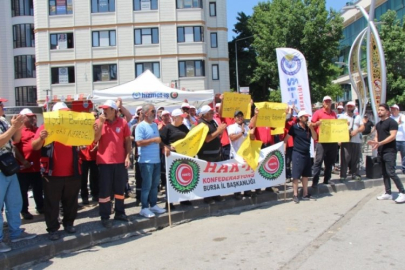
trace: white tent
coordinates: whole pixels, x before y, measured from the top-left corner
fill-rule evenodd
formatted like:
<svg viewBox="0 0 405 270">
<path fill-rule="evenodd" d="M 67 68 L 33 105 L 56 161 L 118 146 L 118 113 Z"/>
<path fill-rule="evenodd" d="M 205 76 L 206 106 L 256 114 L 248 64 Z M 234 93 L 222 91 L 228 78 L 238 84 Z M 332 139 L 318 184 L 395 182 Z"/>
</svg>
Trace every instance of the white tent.
<svg viewBox="0 0 405 270">
<path fill-rule="evenodd" d="M 166 86 L 152 73 L 148 69 L 135 80 L 111 88 L 100 90 L 93 90 L 92 102 L 100 104 L 109 99 L 122 98 L 125 107 L 129 108 L 151 103 L 155 105 L 155 107 L 180 107 L 186 98 L 188 103 L 197 107 L 199 107 L 203 104 L 207 104 L 214 101 L 214 90 L 189 91 L 185 91 L 172 88 Z"/>
</svg>

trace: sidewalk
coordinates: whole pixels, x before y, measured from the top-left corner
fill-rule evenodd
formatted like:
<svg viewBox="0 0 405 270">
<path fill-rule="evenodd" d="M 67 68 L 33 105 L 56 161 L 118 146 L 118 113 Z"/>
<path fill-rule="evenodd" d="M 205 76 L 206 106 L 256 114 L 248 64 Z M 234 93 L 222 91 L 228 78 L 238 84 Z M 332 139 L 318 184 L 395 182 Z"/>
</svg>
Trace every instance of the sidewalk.
<svg viewBox="0 0 405 270">
<path fill-rule="evenodd" d="M 23 227 L 27 232 L 39 234 L 35 239 L 13 243 L 8 242 L 8 232 L 4 229 L 5 237 L 4 241 L 12 246 L 12 251 L 5 253 L 0 253 L 0 263 L 2 270 L 30 264 L 36 262 L 46 260 L 59 254 L 66 253 L 103 243 L 129 237 L 132 235 L 160 229 L 169 226 L 169 218 L 168 213 L 149 219 L 139 216 L 140 206 L 136 207 L 134 198 L 125 199 L 126 212 L 130 219 L 128 223 L 116 221 L 111 229 L 106 229 L 102 227 L 98 213 L 98 208 L 95 203 L 81 209 L 75 222 L 76 234 L 69 235 L 63 231 L 63 226 L 59 231 L 61 238 L 57 241 L 49 241 L 43 215 L 35 215 L 32 221 L 23 221 Z M 225 214 L 224 211 L 240 207 L 246 210 L 254 208 L 261 204 L 270 203 L 287 198 L 286 202 L 291 204 L 292 192 L 291 182 L 284 193 L 284 186 L 278 186 L 279 193 L 264 191 L 255 198 L 245 198 L 239 201 L 233 199 L 233 195 L 225 196 L 225 201 L 210 205 L 204 204 L 202 200 L 194 201 L 192 206 L 184 206 L 176 204 L 171 216 L 173 223 L 186 222 L 190 220 L 216 215 Z M 358 190 L 383 185 L 382 179 L 365 179 L 361 181 L 348 181 L 344 183 L 339 183 L 339 175 L 333 173 L 330 185 L 319 184 L 318 189 L 318 194 L 332 193 L 351 190 Z M 164 207 L 164 195 L 160 195 L 158 203 L 159 207 Z M 398 168 L 397 172 L 403 182 L 405 177 Z M 31 213 L 35 214 L 34 203 L 30 202 Z M 312 191 L 312 195 L 317 195 L 316 191 Z M 134 180 L 131 174 L 130 181 Z"/>
</svg>

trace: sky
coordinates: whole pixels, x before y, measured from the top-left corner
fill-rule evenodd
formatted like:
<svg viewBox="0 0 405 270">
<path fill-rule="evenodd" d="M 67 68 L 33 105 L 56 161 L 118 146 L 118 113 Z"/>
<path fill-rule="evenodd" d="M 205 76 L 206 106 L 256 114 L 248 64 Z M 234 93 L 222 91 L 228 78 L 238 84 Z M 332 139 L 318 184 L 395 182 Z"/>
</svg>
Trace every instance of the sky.
<svg viewBox="0 0 405 270">
<path fill-rule="evenodd" d="M 251 15 L 253 11 L 253 7 L 264 0 L 227 0 L 227 13 L 228 41 L 232 40 L 232 38 L 236 34 L 232 31 L 233 27 L 236 22 L 237 13 L 243 11 L 246 15 Z M 332 8 L 336 10 L 340 10 L 344 6 L 348 0 L 326 0 L 326 5 L 327 9 Z"/>
</svg>

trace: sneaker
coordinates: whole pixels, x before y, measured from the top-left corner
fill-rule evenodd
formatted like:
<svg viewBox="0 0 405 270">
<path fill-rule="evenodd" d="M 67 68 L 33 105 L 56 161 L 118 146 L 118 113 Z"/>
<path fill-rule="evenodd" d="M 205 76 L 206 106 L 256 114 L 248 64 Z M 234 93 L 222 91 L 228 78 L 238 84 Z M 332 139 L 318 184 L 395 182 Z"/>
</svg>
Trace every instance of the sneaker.
<svg viewBox="0 0 405 270">
<path fill-rule="evenodd" d="M 302 197 L 303 198 L 301 199 L 306 201 L 315 199 L 315 197 L 314 197 L 310 194 L 307 195 Z"/>
<path fill-rule="evenodd" d="M 127 215 L 123 214 L 115 214 L 114 219 L 115 220 L 123 221 L 128 222 L 129 222 L 129 219 Z"/>
<path fill-rule="evenodd" d="M 8 245 L 3 242 L 0 242 L 0 253 L 4 253 L 10 251 L 11 251 L 11 249 Z"/>
<path fill-rule="evenodd" d="M 27 211 L 28 212 L 21 212 L 21 214 L 24 220 L 32 220 L 34 217 L 32 214 Z"/>
<path fill-rule="evenodd" d="M 82 200 L 82 204 L 85 205 L 89 205 L 89 199 L 87 197 L 83 197 Z"/>
<path fill-rule="evenodd" d="M 29 234 L 23 231 L 18 237 L 11 239 L 12 244 L 13 243 L 18 242 L 23 240 L 27 240 L 35 238 L 38 235 L 34 234 Z"/>
<path fill-rule="evenodd" d="M 58 232 L 54 231 L 56 232 L 49 232 L 48 237 L 49 240 L 54 241 L 59 240 L 60 236 L 59 236 Z"/>
<path fill-rule="evenodd" d="M 44 214 L 44 212 L 43 208 L 39 208 L 41 209 L 36 209 L 37 214 Z"/>
<path fill-rule="evenodd" d="M 293 196 L 293 202 L 297 203 L 298 205 L 299 201 L 298 196 Z"/>
<path fill-rule="evenodd" d="M 107 228 L 108 229 L 112 227 L 112 225 L 113 225 L 111 220 L 109 219 L 102 219 L 101 222 L 103 227 Z"/>
<path fill-rule="evenodd" d="M 68 232 L 66 233 L 71 234 L 76 233 L 76 229 L 72 226 L 67 226 L 65 227 L 64 228 L 65 232 Z"/>
<path fill-rule="evenodd" d="M 155 217 L 155 214 L 152 212 L 147 208 L 143 208 L 140 212 L 139 214 L 142 216 L 146 217 L 147 218 Z"/>
<path fill-rule="evenodd" d="M 352 175 L 352 180 L 354 180 L 361 181 L 362 179 L 360 175 Z"/>
<path fill-rule="evenodd" d="M 151 206 L 150 211 L 156 214 L 162 214 L 166 212 L 167 211 L 163 208 L 161 208 L 157 205 L 156 205 L 152 207 Z"/>
<path fill-rule="evenodd" d="M 392 200 L 393 198 L 391 194 L 390 194 L 385 193 L 377 197 L 377 200 Z"/>
<path fill-rule="evenodd" d="M 403 193 L 399 193 L 398 197 L 395 199 L 395 202 L 398 203 L 404 203 L 405 201 L 405 194 Z"/>
<path fill-rule="evenodd" d="M 343 182 L 347 181 L 347 178 L 345 177 L 340 177 L 339 182 L 343 183 Z"/>
</svg>

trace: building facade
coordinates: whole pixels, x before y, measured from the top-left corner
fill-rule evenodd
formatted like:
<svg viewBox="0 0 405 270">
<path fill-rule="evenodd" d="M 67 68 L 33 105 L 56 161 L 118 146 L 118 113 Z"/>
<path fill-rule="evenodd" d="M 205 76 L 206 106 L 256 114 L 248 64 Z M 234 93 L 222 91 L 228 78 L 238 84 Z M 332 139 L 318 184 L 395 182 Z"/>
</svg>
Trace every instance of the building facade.
<svg viewBox="0 0 405 270">
<path fill-rule="evenodd" d="M 86 96 L 96 89 L 101 90 L 133 80 L 145 70 L 150 69 L 162 82 L 179 88 L 192 90 L 213 89 L 218 93 L 229 90 L 229 80 L 226 7 L 226 1 L 206 0 L 48 0 L 34 1 L 35 19 L 37 90 L 39 100 L 45 100 L 47 90 L 51 90 L 53 100 L 81 95 Z"/>
<path fill-rule="evenodd" d="M 8 99 L 7 106 L 28 106 L 37 104 L 37 99 L 35 55 L 34 15 L 33 6 L 33 0 L 3 0 L 0 12 L 0 35 L 3 39 L 0 43 L 0 96 Z"/>
<path fill-rule="evenodd" d="M 367 27 L 367 21 L 359 10 L 355 9 L 350 9 L 348 10 L 343 10 L 341 14 L 344 20 L 344 28 L 343 32 L 344 38 L 340 43 L 340 48 L 339 63 L 348 63 L 348 60 L 350 49 L 354 41 L 360 32 Z M 381 16 L 389 10 L 396 10 L 398 19 L 402 19 L 405 15 L 405 0 L 376 0 L 375 15 L 375 20 L 380 21 Z M 336 80 L 334 82 L 342 85 L 344 93 L 343 97 L 339 97 L 337 101 L 348 101 L 357 99 L 357 96 L 351 85 L 347 67 L 345 65 L 342 69 L 342 75 Z M 359 1 L 348 2 L 347 5 L 359 5 L 365 8 L 369 12 L 371 0 L 361 0 Z M 366 52 L 363 55 L 363 60 L 366 60 Z M 367 72 L 366 67 L 364 67 L 363 72 Z M 364 76 L 368 76 L 365 73 Z"/>
</svg>

